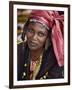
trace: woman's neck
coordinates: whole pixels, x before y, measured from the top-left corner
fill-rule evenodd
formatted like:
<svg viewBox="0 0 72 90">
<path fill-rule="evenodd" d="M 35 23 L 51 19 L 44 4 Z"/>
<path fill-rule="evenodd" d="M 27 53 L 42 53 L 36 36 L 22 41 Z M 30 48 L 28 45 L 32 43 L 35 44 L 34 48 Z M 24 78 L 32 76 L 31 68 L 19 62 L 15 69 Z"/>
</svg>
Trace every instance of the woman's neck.
<svg viewBox="0 0 72 90">
<path fill-rule="evenodd" d="M 36 50 L 30 50 L 30 60 L 36 61 L 36 59 L 37 61 L 40 56 L 43 50 L 44 49 L 40 49 Z"/>
</svg>

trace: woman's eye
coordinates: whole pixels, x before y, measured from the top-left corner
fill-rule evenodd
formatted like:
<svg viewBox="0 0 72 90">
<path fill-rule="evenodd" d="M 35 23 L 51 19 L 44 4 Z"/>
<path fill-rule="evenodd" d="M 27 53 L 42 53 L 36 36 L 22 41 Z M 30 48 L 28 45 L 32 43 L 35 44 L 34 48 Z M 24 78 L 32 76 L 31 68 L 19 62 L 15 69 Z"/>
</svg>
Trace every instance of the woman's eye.
<svg viewBox="0 0 72 90">
<path fill-rule="evenodd" d="M 31 33 L 33 33 L 35 32 L 31 29 L 26 30 Z"/>
<path fill-rule="evenodd" d="M 40 32 L 40 33 L 37 34 L 41 37 L 45 36 L 45 34 Z"/>
</svg>

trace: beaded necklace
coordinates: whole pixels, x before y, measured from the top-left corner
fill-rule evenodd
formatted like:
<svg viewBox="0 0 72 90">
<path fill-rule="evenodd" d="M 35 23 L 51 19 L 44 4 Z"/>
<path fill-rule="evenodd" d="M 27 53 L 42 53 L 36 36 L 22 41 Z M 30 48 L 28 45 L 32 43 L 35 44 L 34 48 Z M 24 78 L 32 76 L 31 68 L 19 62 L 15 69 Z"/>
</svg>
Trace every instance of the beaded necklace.
<svg viewBox="0 0 72 90">
<path fill-rule="evenodd" d="M 40 69 L 40 67 L 42 63 L 42 55 L 44 54 L 41 54 L 37 61 L 32 61 L 31 59 L 30 66 L 30 73 L 31 71 L 30 75 L 30 79 L 35 79 L 37 74 L 38 74 L 38 73 Z"/>
</svg>

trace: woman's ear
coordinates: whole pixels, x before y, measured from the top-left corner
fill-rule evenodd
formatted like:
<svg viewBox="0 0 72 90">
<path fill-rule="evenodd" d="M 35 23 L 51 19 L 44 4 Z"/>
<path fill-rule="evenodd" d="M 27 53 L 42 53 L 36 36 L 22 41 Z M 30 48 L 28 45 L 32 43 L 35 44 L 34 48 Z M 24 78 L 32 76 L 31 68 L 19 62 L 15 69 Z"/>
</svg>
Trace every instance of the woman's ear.
<svg viewBox="0 0 72 90">
<path fill-rule="evenodd" d="M 50 38 L 47 38 L 45 44 L 45 50 L 49 49 L 48 48 L 51 44 L 50 40 L 48 39 Z"/>
</svg>

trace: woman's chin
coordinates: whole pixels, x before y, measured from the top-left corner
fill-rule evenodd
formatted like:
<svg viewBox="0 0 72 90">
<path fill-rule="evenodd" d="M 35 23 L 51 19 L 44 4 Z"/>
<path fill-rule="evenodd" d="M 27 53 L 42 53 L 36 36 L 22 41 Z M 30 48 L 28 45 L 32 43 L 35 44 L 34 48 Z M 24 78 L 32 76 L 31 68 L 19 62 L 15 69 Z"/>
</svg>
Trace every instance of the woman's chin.
<svg viewBox="0 0 72 90">
<path fill-rule="evenodd" d="M 35 47 L 29 47 L 30 50 L 37 50 L 39 48 Z"/>
<path fill-rule="evenodd" d="M 32 50 L 37 50 L 38 48 L 36 44 L 28 44 L 29 49 Z"/>
</svg>

